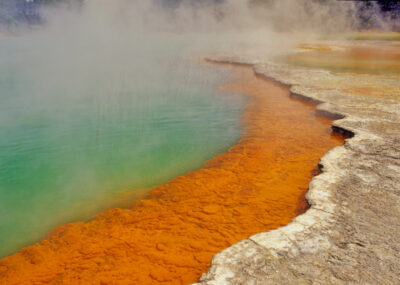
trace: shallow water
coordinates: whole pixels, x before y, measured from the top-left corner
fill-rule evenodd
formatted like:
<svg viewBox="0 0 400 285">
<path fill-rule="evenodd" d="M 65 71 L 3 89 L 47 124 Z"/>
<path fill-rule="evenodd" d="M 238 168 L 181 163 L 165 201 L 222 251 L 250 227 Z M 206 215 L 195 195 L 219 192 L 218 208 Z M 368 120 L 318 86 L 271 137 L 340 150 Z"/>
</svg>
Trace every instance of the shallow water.
<svg viewBox="0 0 400 285">
<path fill-rule="evenodd" d="M 141 49 L 137 47 L 134 58 L 127 47 L 115 51 L 115 47 L 106 52 L 77 55 L 75 61 L 69 53 L 78 52 L 63 50 L 62 39 L 59 45 L 46 46 L 40 37 L 31 38 L 27 46 L 25 39 L 17 38 L 0 39 L 0 256 L 4 256 L 41 239 L 56 225 L 79 220 L 86 220 L 102 210 L 116 206 L 125 207 L 146 193 L 146 189 L 165 182 L 174 177 L 200 167 L 207 160 L 233 145 L 240 136 L 239 116 L 245 100 L 239 96 L 220 96 L 216 87 L 222 84 L 230 68 L 218 69 L 196 63 L 185 56 L 182 52 L 187 41 L 179 39 L 171 43 L 162 43 L 162 54 L 157 42 L 152 43 L 150 53 L 152 57 L 140 56 Z M 143 48 L 143 55 L 148 54 L 148 46 Z M 77 50 L 89 50 L 79 48 L 83 43 L 77 43 Z"/>
<path fill-rule="evenodd" d="M 350 95 L 393 100 L 399 102 L 398 91 L 400 87 L 400 46 L 396 43 L 378 42 L 364 42 L 358 45 L 354 42 L 339 42 L 335 44 L 323 42 L 318 42 L 311 44 L 302 44 L 296 52 L 290 54 L 284 59 L 286 63 L 292 64 L 296 67 L 307 67 L 297 72 L 297 80 L 308 83 L 306 85 L 324 89 L 329 88 Z M 312 76 L 308 75 L 308 70 L 323 70 L 323 72 L 317 73 Z"/>
<path fill-rule="evenodd" d="M 287 56 L 286 61 L 292 64 L 306 67 L 327 69 L 335 73 L 348 73 L 378 75 L 391 75 L 398 76 L 400 73 L 400 45 L 396 43 L 389 44 L 385 42 L 381 43 L 372 42 L 368 42 L 363 45 L 357 45 L 350 43 L 345 43 L 334 45 L 323 44 L 309 45 L 302 45 L 302 52 L 293 53 Z"/>
</svg>

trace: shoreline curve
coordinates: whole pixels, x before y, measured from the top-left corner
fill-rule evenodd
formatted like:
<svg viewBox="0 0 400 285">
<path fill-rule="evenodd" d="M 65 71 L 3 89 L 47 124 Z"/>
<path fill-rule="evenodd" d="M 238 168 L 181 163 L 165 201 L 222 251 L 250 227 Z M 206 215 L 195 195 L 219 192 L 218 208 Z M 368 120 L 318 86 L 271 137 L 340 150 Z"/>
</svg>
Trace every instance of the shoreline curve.
<svg viewBox="0 0 400 285">
<path fill-rule="evenodd" d="M 314 70 L 275 63 L 252 56 L 244 57 L 234 55 L 210 57 L 207 60 L 224 63 L 250 65 L 258 75 L 275 81 L 288 87 L 291 93 L 314 102 L 318 112 L 333 118 L 332 128 L 350 137 L 343 146 L 337 146 L 322 157 L 319 166 L 322 173 L 312 178 L 306 197 L 310 208 L 287 225 L 271 231 L 256 234 L 224 250 L 213 257 L 210 268 L 201 278 L 198 285 L 233 284 L 357 284 L 393 284 L 400 281 L 399 249 L 400 209 L 397 204 L 400 199 L 400 139 L 400 105 L 396 101 L 377 98 L 358 98 L 338 91 L 311 84 L 307 78 L 336 76 L 323 70 Z M 302 78 L 299 73 L 305 74 Z"/>
<path fill-rule="evenodd" d="M 212 159 L 201 169 L 179 177 L 152 190 L 150 199 L 137 201 L 130 209 L 111 209 L 99 215 L 92 221 L 85 223 L 74 223 L 58 227 L 41 243 L 22 249 L 19 253 L 0 261 L 0 275 L 10 284 L 30 281 L 55 282 L 97 282 L 106 284 L 116 280 L 120 283 L 137 282 L 143 284 L 161 283 L 176 284 L 187 284 L 195 281 L 208 264 L 209 260 L 214 253 L 252 234 L 285 225 L 298 215 L 299 202 L 311 177 L 309 172 L 315 167 L 320 156 L 319 152 L 324 153 L 331 147 L 342 143 L 342 139 L 329 137 L 328 119 L 315 118 L 315 107 L 287 99 L 280 106 L 287 106 L 286 112 L 298 110 L 297 118 L 306 120 L 309 128 L 320 128 L 321 133 L 317 133 L 316 138 L 324 137 L 317 143 L 322 145 L 317 154 L 315 141 L 305 136 L 303 131 L 295 128 L 282 138 L 289 140 L 295 132 L 299 144 L 280 151 L 274 148 L 282 144 L 275 137 L 281 133 L 280 125 L 271 119 L 283 112 L 264 96 L 265 86 L 279 99 L 285 99 L 287 90 L 256 78 L 240 85 L 237 90 L 256 92 L 252 95 L 255 99 L 248 104 L 253 107 L 242 115 L 247 124 L 242 139 L 228 151 Z M 301 169 L 294 164 L 285 170 L 294 177 L 286 177 L 279 167 L 287 161 L 289 150 L 295 151 L 291 156 L 293 160 L 305 161 L 308 166 Z M 285 181 L 300 181 L 302 186 L 293 187 L 283 184 L 273 191 L 263 191 Z M 313 149 L 312 158 L 303 155 L 299 159 L 297 152 L 303 147 Z M 267 164 L 268 157 L 278 161 L 278 165 Z M 287 119 L 288 128 L 294 127 L 292 120 Z M 269 172 L 276 174 L 277 178 L 268 178 Z M 217 196 L 221 201 L 217 203 L 212 202 Z M 202 198 L 194 203 L 193 197 Z M 245 225 L 237 230 L 235 225 Z M 251 152 L 253 161 L 246 154 Z M 252 69 L 250 77 L 254 77 Z M 254 182 L 251 178 L 258 177 Z"/>
</svg>

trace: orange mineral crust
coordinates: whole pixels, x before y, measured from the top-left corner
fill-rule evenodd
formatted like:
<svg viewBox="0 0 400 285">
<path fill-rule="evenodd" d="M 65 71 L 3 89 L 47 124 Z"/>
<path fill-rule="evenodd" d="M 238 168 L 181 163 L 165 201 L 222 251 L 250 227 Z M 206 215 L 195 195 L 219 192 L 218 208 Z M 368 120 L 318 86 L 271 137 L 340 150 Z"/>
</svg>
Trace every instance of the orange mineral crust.
<svg viewBox="0 0 400 285">
<path fill-rule="evenodd" d="M 226 152 L 207 162 L 202 169 L 186 174 L 152 190 L 148 199 L 136 201 L 130 209 L 112 209 L 102 213 L 91 221 L 85 223 L 79 222 L 57 227 L 42 241 L 0 261 L 0 284 L 188 284 L 198 280 L 202 272 L 206 271 L 213 255 L 231 245 L 256 233 L 270 230 L 287 224 L 307 207 L 304 195 L 320 157 L 330 149 L 343 143 L 343 138 L 330 132 L 330 119 L 316 116 L 314 106 L 290 98 L 288 89 L 256 76 L 249 67 L 234 67 L 233 83 L 222 87 L 221 90 L 246 94 L 249 99 L 241 119 L 243 126 L 243 138 Z"/>
</svg>

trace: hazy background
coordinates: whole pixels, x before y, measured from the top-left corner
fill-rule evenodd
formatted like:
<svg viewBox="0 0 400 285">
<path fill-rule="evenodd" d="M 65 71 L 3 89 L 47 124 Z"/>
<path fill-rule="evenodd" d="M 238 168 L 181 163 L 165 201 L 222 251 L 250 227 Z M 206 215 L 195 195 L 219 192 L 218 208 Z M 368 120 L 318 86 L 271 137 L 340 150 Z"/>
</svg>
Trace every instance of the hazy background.
<svg viewBox="0 0 400 285">
<path fill-rule="evenodd" d="M 245 0 L 241 1 L 219 0 L 162 0 L 140 1 L 130 0 L 135 6 L 139 2 L 147 3 L 154 7 L 161 6 L 165 10 L 181 10 L 184 6 L 189 17 L 191 13 L 186 9 L 191 6 L 198 12 L 205 7 L 211 7 L 221 20 L 221 15 L 235 17 L 239 14 L 231 14 L 233 2 L 242 15 L 247 16 L 245 11 L 249 6 L 253 14 L 257 14 L 272 26 L 286 30 L 296 28 L 303 30 L 310 28 L 314 30 L 343 31 L 343 28 L 366 29 L 399 30 L 400 5 L 398 1 L 385 0 L 371 1 L 312 0 Z M 42 23 L 46 20 L 42 12 L 43 8 L 61 6 L 78 9 L 95 0 L 0 0 L 0 27 L 5 28 L 14 28 L 22 23 L 35 24 Z M 209 10 L 207 13 L 213 12 Z"/>
</svg>

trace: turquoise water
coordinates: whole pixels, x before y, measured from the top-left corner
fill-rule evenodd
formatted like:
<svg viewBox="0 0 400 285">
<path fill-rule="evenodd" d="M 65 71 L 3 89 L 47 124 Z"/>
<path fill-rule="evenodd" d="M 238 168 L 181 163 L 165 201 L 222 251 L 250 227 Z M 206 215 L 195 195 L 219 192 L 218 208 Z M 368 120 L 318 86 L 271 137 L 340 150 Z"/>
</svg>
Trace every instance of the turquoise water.
<svg viewBox="0 0 400 285">
<path fill-rule="evenodd" d="M 227 149 L 240 138 L 240 124 L 239 119 L 244 99 L 238 95 L 217 93 L 217 87 L 225 81 L 230 71 L 227 67 L 212 67 L 197 63 L 189 57 L 187 46 L 191 41 L 181 38 L 142 38 L 116 45 L 112 42 L 102 42 L 100 46 L 96 40 L 71 42 L 69 36 L 49 37 L 40 35 L 24 36 L 0 39 L 0 256 L 5 256 L 41 239 L 55 226 L 73 221 L 87 220 L 104 209 L 117 206 L 128 207 L 134 200 L 143 196 L 146 189 L 167 181 L 178 175 L 200 168 L 205 161 Z"/>
</svg>

